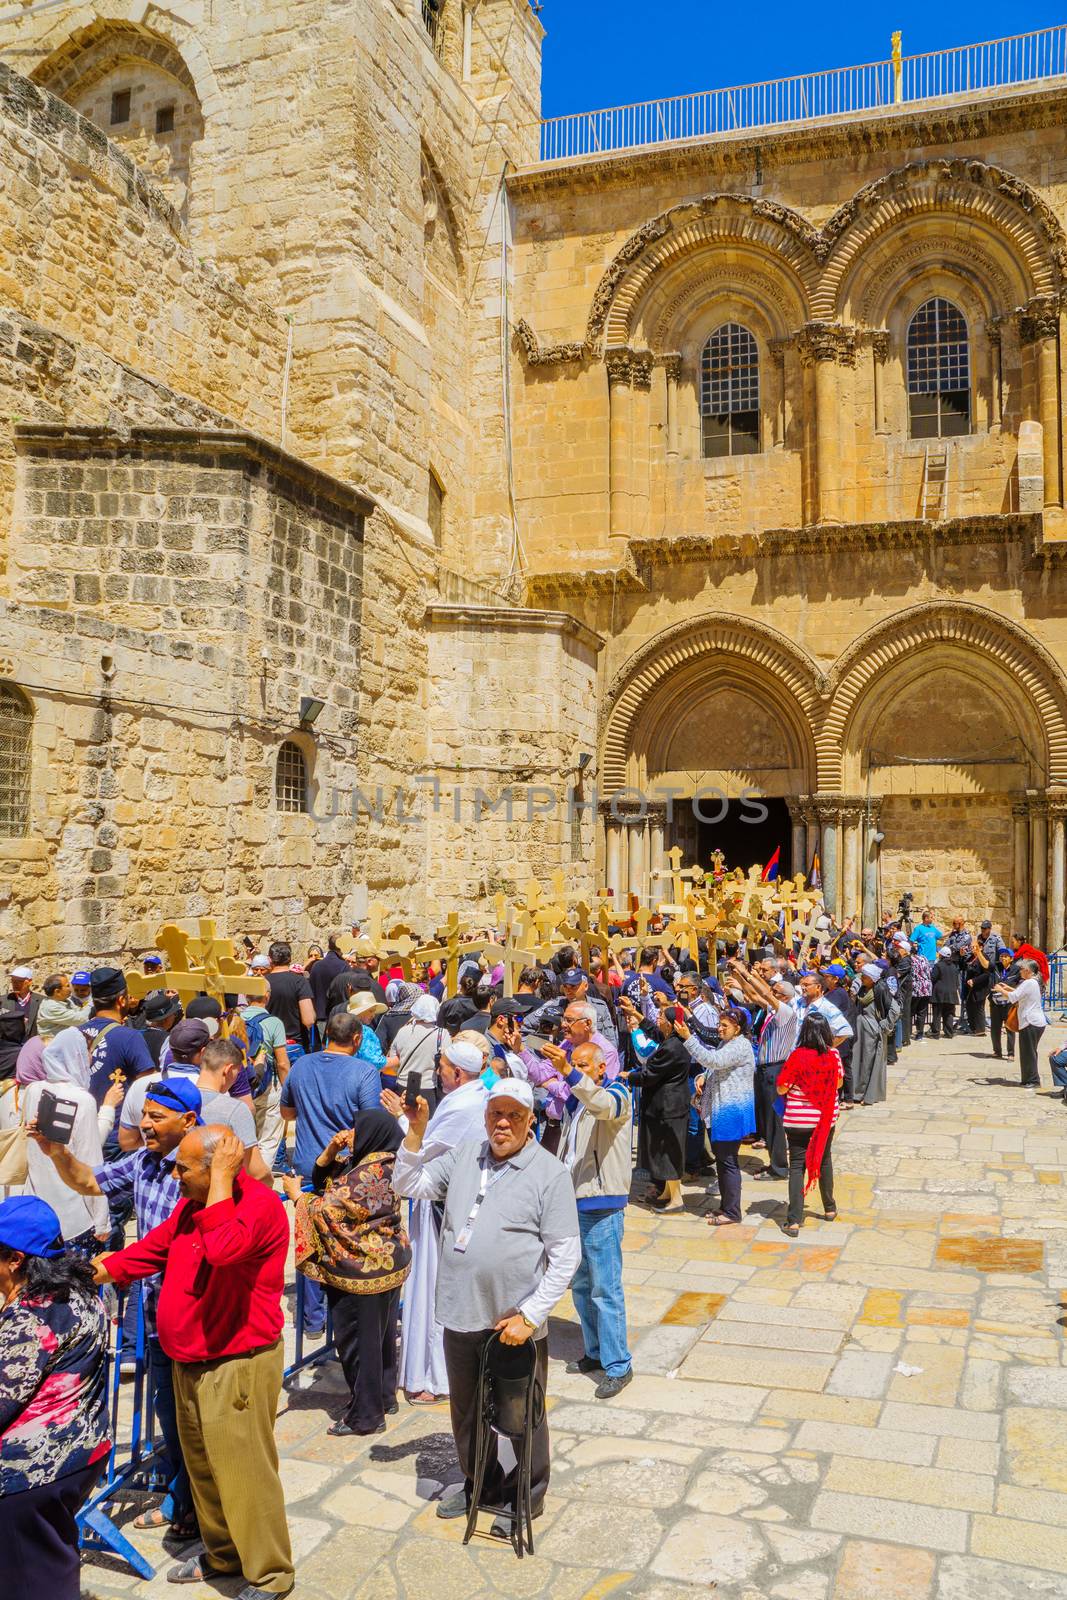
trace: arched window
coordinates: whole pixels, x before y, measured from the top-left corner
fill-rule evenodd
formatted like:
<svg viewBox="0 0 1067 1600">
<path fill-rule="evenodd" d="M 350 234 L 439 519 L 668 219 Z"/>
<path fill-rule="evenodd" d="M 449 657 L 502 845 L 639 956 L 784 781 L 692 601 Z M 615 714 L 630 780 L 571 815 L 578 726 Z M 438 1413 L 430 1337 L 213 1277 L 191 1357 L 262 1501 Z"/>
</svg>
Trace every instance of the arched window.
<svg viewBox="0 0 1067 1600">
<path fill-rule="evenodd" d="M 282 743 L 277 755 L 275 790 L 276 806 L 279 811 L 293 814 L 308 813 L 308 777 L 306 761 L 303 752 L 295 742 L 290 740 Z"/>
<path fill-rule="evenodd" d="M 759 395 L 759 362 L 756 342 L 752 334 L 740 324 L 726 323 L 713 332 L 703 347 L 701 365 L 702 450 L 704 457 L 718 457 L 758 452 L 760 448 Z"/>
<path fill-rule="evenodd" d="M 936 296 L 919 307 L 909 325 L 907 339 L 907 378 L 910 420 L 910 437 L 918 439 L 965 435 L 970 432 L 970 382 L 968 332 L 965 318 L 956 305 Z"/>
<path fill-rule="evenodd" d="M 31 708 L 18 690 L 7 684 L 0 684 L 0 837 L 21 837 L 27 832 L 29 821 L 30 784 L 30 744 L 33 718 Z"/>
</svg>

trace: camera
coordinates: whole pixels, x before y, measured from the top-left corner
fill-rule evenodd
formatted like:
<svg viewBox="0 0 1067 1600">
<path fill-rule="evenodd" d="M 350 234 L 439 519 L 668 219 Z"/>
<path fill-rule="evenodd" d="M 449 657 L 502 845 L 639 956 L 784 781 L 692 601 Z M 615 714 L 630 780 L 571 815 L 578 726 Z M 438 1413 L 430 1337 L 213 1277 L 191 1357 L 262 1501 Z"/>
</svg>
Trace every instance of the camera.
<svg viewBox="0 0 1067 1600">
<path fill-rule="evenodd" d="M 898 915 L 903 918 L 908 918 L 910 915 L 912 904 L 915 897 L 912 892 L 907 892 L 901 896 L 898 906 Z"/>
</svg>

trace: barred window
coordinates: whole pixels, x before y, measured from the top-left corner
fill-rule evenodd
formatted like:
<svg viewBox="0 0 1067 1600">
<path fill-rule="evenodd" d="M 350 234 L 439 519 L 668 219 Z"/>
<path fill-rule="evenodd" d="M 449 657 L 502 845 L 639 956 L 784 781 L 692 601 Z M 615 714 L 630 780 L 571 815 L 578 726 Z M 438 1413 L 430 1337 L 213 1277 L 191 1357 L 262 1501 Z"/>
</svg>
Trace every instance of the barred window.
<svg viewBox="0 0 1067 1600">
<path fill-rule="evenodd" d="M 29 824 L 31 735 L 33 717 L 31 708 L 20 692 L 12 686 L 0 683 L 0 837 L 20 837 L 26 834 Z"/>
<path fill-rule="evenodd" d="M 423 23 L 430 40 L 434 54 L 440 58 L 444 46 L 445 25 L 444 16 L 445 0 L 422 0 L 422 13 Z"/>
<path fill-rule="evenodd" d="M 758 452 L 760 448 L 759 391 L 759 362 L 757 345 L 753 335 L 740 324 L 726 323 L 713 332 L 703 347 L 701 362 L 701 386 L 702 448 L 704 457 L 717 457 Z"/>
<path fill-rule="evenodd" d="M 294 741 L 285 741 L 279 749 L 277 758 L 275 792 L 277 810 L 291 814 L 308 813 L 308 778 L 305 757 L 299 746 Z"/>
<path fill-rule="evenodd" d="M 907 343 L 907 377 L 911 437 L 918 439 L 965 435 L 971 431 L 968 329 L 964 316 L 954 304 L 940 297 L 926 301 L 915 313 L 908 328 Z"/>
</svg>

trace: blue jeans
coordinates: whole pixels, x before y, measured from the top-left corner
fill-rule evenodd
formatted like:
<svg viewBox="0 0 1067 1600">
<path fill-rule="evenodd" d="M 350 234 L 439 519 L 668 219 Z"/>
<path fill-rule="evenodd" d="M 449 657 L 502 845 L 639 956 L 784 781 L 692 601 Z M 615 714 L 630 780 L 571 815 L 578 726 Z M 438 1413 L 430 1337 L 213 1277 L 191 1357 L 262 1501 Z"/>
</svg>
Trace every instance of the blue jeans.
<svg viewBox="0 0 1067 1600">
<path fill-rule="evenodd" d="M 1052 1078 L 1055 1085 L 1067 1091 L 1067 1049 L 1052 1053 L 1050 1057 L 1050 1063 Z M 1008 1038 L 1010 1044 L 1012 1037 L 1009 1033 Z"/>
<path fill-rule="evenodd" d="M 155 1417 L 165 1454 L 161 1469 L 167 1479 L 167 1492 L 160 1509 L 173 1522 L 183 1522 L 191 1516 L 193 1509 L 191 1490 L 181 1448 L 173 1386 L 171 1360 L 164 1354 L 157 1335 L 147 1335 L 146 1340 L 146 1361 L 148 1381 L 152 1393 Z"/>
<path fill-rule="evenodd" d="M 608 1377 L 620 1377 L 631 1369 L 631 1360 L 626 1338 L 626 1315 L 622 1281 L 622 1241 L 624 1229 L 624 1210 L 583 1210 L 578 1212 L 582 1257 L 571 1286 L 572 1297 L 580 1320 L 586 1357 L 598 1362 Z"/>
</svg>

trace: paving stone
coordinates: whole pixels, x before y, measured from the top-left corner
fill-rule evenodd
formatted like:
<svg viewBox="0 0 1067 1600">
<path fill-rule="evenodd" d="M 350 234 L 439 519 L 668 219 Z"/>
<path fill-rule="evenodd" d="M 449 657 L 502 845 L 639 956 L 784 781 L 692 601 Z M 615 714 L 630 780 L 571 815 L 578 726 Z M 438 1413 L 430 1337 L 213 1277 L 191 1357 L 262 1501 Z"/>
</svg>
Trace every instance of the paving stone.
<svg viewBox="0 0 1067 1600">
<path fill-rule="evenodd" d="M 878 1539 L 945 1552 L 963 1552 L 967 1545 L 968 1517 L 962 1512 L 856 1494 L 823 1491 L 816 1499 L 811 1518 L 814 1527 L 858 1535 L 869 1535 Z"/>
<path fill-rule="evenodd" d="M 975 1511 L 993 1511 L 995 1490 L 993 1477 L 964 1472 L 940 1470 L 932 1467 L 920 1467 L 882 1460 L 849 1458 L 843 1455 L 835 1455 L 823 1480 L 824 1489 L 847 1493 L 862 1492 L 882 1499 L 912 1502 L 928 1506 Z"/>
<path fill-rule="evenodd" d="M 1065 1590 L 1062 1579 L 1014 1563 L 1009 1565 L 993 1560 L 958 1555 L 946 1557 L 940 1564 L 934 1600 L 1024 1600 L 1063 1600 Z"/>
<path fill-rule="evenodd" d="M 833 1360 L 818 1356 L 795 1356 L 776 1350 L 750 1351 L 700 1342 L 692 1351 L 681 1367 L 682 1377 L 689 1379 L 706 1379 L 724 1384 L 751 1385 L 762 1389 L 773 1388 L 822 1390 L 833 1367 Z"/>
<path fill-rule="evenodd" d="M 1067 1492 L 1067 1431 L 1061 1411 L 1036 1408 L 1009 1408 L 1003 1416 L 1007 1474 L 1015 1484 Z"/>
<path fill-rule="evenodd" d="M 650 1462 L 663 1461 L 688 1465 L 699 1459 L 701 1451 L 696 1445 L 688 1446 L 646 1436 L 642 1438 L 610 1437 L 586 1438 L 579 1439 L 568 1449 L 566 1458 L 569 1463 L 581 1467 L 589 1467 L 609 1462 L 639 1458 Z"/>
<path fill-rule="evenodd" d="M 899 1364 L 922 1369 L 910 1376 L 897 1372 L 895 1363 L 888 1390 L 888 1399 L 907 1403 L 924 1403 L 948 1407 L 954 1405 L 957 1397 L 965 1359 L 964 1350 L 921 1344 L 906 1340 L 899 1354 Z"/>
<path fill-rule="evenodd" d="M 653 1573 L 705 1586 L 736 1584 L 754 1576 L 766 1558 L 766 1547 L 758 1531 L 751 1525 L 715 1515 L 693 1514 L 682 1518 L 673 1526 L 652 1563 Z"/>
<path fill-rule="evenodd" d="M 774 1585 L 769 1591 L 774 1600 L 824 1600 L 829 1591 L 830 1575 L 813 1569 L 802 1572 L 798 1572 L 782 1582 Z"/>
<path fill-rule="evenodd" d="M 716 1317 L 727 1303 L 727 1296 L 722 1294 L 696 1293 L 690 1292 L 677 1296 L 663 1317 L 663 1322 L 668 1325 L 701 1326 Z"/>
<path fill-rule="evenodd" d="M 1000 1437 L 1000 1419 L 996 1415 L 976 1412 L 968 1413 L 940 1407 L 887 1402 L 882 1413 L 880 1421 L 886 1427 L 924 1434 L 995 1441 Z"/>
<path fill-rule="evenodd" d="M 864 1541 L 850 1541 L 845 1545 L 832 1594 L 832 1600 L 929 1600 L 936 1561 L 928 1550 Z"/>
<path fill-rule="evenodd" d="M 758 1321 L 764 1326 L 771 1325 L 789 1328 L 818 1329 L 846 1332 L 853 1321 L 851 1311 L 829 1308 L 809 1307 L 796 1304 L 794 1295 L 786 1305 L 759 1302 Z M 749 1323 L 758 1315 L 754 1311 L 755 1291 L 737 1291 L 723 1307 L 718 1316 L 719 1323 Z"/>
<path fill-rule="evenodd" d="M 933 1462 L 937 1440 L 919 1435 L 878 1427 L 862 1427 L 840 1423 L 831 1424 L 809 1421 L 801 1426 L 794 1442 L 795 1447 L 830 1454 L 842 1454 L 858 1458 L 927 1466 Z"/>
<path fill-rule="evenodd" d="M 631 1344 L 632 1367 L 636 1374 L 665 1375 L 678 1369 L 683 1363 L 688 1353 L 701 1337 L 702 1326 L 689 1324 L 669 1325 L 661 1323 L 649 1329 Z"/>
<path fill-rule="evenodd" d="M 1067 1575 L 1067 1529 L 997 1516 L 976 1516 L 973 1523 L 971 1549 L 974 1554 Z"/>
<path fill-rule="evenodd" d="M 764 1418 L 807 1420 L 838 1421 L 872 1427 L 878 1420 L 881 1409 L 880 1401 L 852 1397 L 792 1391 L 775 1391 L 764 1404 L 763 1413 Z"/>
<path fill-rule="evenodd" d="M 1056 1371 L 1036 1370 L 1032 1367 L 1020 1366 L 1011 1368 L 1004 1374 L 1009 1397 L 1027 1406 L 1067 1408 L 1067 1368 Z"/>
<path fill-rule="evenodd" d="M 997 1491 L 996 1510 L 998 1514 L 1023 1520 L 1047 1524 L 1056 1527 L 1067 1528 L 1067 1494 L 1048 1492 L 1032 1487 L 1022 1488 L 1011 1485 L 1001 1485 Z"/>
<path fill-rule="evenodd" d="M 712 1509 L 718 1514 L 727 1516 L 762 1505 L 768 1499 L 768 1490 L 749 1478 L 739 1476 L 723 1469 L 721 1463 L 709 1471 L 701 1474 L 692 1482 L 685 1497 L 686 1504 L 697 1509 Z"/>
<path fill-rule="evenodd" d="M 841 1544 L 841 1536 L 834 1534 L 817 1532 L 806 1529 L 767 1526 L 764 1531 L 766 1538 L 776 1559 L 786 1565 L 822 1559 L 833 1554 Z"/>
<path fill-rule="evenodd" d="M 1001 1363 L 984 1358 L 969 1356 L 966 1360 L 960 1386 L 959 1403 L 964 1409 L 979 1411 L 995 1411 L 1000 1407 L 1002 1374 Z"/>
<path fill-rule="evenodd" d="M 625 1505 L 625 1515 L 592 1514 L 588 1504 L 567 1505 L 548 1532 L 541 1539 L 535 1535 L 537 1552 L 548 1560 L 566 1565 L 590 1565 L 614 1570 L 622 1567 L 638 1570 L 648 1565 L 663 1536 L 663 1525 L 655 1512 L 647 1507 Z M 654 1566 L 666 1576 L 676 1575 Z"/>
<path fill-rule="evenodd" d="M 838 1358 L 826 1386 L 827 1393 L 854 1398 L 879 1398 L 885 1394 L 890 1378 L 890 1372 L 893 1362 L 892 1355 L 853 1350 L 847 1350 Z"/>
<path fill-rule="evenodd" d="M 793 1327 L 782 1327 L 774 1324 L 716 1321 L 701 1335 L 701 1342 L 763 1349 L 830 1354 L 838 1349 L 844 1336 L 843 1331 Z"/>
<path fill-rule="evenodd" d="M 645 1455 L 639 1455 L 628 1462 L 598 1463 L 592 1467 L 576 1469 L 560 1480 L 561 1488 L 568 1498 L 582 1496 L 590 1500 L 663 1509 L 676 1505 L 684 1495 L 689 1474 L 688 1466 Z"/>
</svg>

